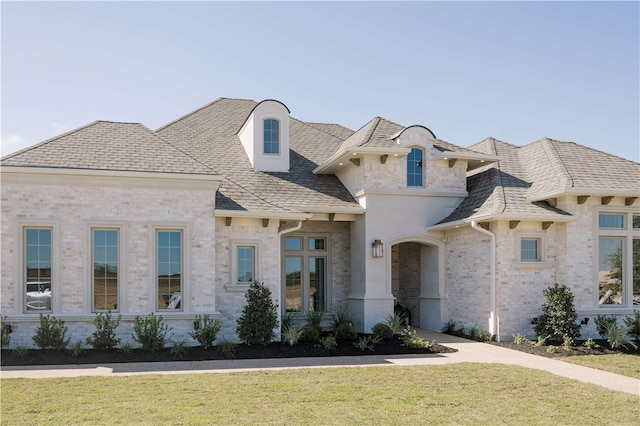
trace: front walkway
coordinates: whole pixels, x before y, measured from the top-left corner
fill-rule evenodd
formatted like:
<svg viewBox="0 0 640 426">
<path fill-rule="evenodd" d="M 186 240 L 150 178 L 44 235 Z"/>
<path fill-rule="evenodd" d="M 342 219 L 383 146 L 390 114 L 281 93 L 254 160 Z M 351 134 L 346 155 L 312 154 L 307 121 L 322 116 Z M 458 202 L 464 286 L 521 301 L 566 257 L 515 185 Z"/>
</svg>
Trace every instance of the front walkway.
<svg viewBox="0 0 640 426">
<path fill-rule="evenodd" d="M 23 367 L 2 367 L 0 378 L 39 378 L 97 376 L 123 376 L 147 374 L 188 374 L 221 373 L 270 369 L 275 370 L 309 368 L 362 367 L 375 366 L 439 365 L 464 362 L 493 363 L 516 365 L 545 371 L 561 376 L 640 396 L 640 380 L 552 359 L 430 331 L 418 330 L 418 334 L 430 341 L 434 340 L 438 343 L 459 350 L 454 353 L 423 355 L 389 355 L 385 356 L 369 355 L 357 357 L 288 358 L 266 359 L 197 361 L 183 361 L 148 363 L 119 363 L 99 365 L 31 366 Z"/>
</svg>

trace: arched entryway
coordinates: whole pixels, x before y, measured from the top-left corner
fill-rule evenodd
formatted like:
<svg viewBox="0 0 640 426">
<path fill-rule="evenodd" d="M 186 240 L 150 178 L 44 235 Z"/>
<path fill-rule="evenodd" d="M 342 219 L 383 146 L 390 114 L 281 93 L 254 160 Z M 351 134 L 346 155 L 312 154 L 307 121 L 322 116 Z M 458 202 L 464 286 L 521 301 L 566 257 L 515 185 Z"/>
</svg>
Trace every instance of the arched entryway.
<svg viewBox="0 0 640 426">
<path fill-rule="evenodd" d="M 440 330 L 445 317 L 445 310 L 444 268 L 441 262 L 442 245 L 438 242 L 430 241 L 423 239 L 408 239 L 396 241 L 391 247 L 390 266 L 391 276 L 391 291 L 397 303 L 410 312 L 410 326 L 434 330 Z"/>
</svg>

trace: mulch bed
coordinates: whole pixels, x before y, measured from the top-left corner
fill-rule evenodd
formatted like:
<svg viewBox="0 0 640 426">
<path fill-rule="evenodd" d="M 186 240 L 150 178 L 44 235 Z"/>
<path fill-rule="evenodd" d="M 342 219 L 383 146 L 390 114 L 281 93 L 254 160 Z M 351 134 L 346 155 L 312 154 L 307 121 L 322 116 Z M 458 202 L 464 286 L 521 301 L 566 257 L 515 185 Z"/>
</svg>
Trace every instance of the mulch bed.
<svg viewBox="0 0 640 426">
<path fill-rule="evenodd" d="M 79 356 L 75 357 L 69 351 L 61 352 L 50 350 L 27 350 L 24 357 L 17 357 L 14 351 L 2 349 L 1 366 L 39 365 L 85 364 L 181 361 L 221 360 L 229 358 L 224 356 L 215 348 L 187 347 L 182 358 L 177 358 L 172 355 L 169 348 L 153 353 L 136 349 L 127 354 L 119 350 L 109 351 L 98 351 L 90 349 L 84 349 Z M 332 350 L 325 349 L 317 343 L 302 342 L 292 346 L 282 343 L 274 343 L 264 346 L 249 346 L 242 344 L 236 345 L 235 359 L 283 358 L 304 357 L 357 356 L 370 355 L 417 354 L 426 354 L 456 352 L 456 350 L 437 344 L 428 349 L 414 349 L 402 346 L 400 339 L 393 339 L 380 342 L 374 345 L 374 351 L 368 350 L 363 351 L 353 345 L 354 341 L 339 341 L 336 349 Z"/>
<path fill-rule="evenodd" d="M 640 350 L 629 346 L 627 348 L 611 349 L 605 340 L 596 340 L 595 342 L 599 345 L 599 349 L 592 349 L 582 346 L 582 342 L 578 342 L 578 346 L 569 347 L 567 351 L 560 343 L 556 344 L 555 352 L 548 352 L 549 346 L 537 346 L 533 344 L 516 344 L 512 342 L 486 342 L 491 344 L 536 355 L 552 358 L 560 358 L 570 356 L 593 355 L 600 355 L 622 353 L 636 355 L 640 355 Z"/>
</svg>

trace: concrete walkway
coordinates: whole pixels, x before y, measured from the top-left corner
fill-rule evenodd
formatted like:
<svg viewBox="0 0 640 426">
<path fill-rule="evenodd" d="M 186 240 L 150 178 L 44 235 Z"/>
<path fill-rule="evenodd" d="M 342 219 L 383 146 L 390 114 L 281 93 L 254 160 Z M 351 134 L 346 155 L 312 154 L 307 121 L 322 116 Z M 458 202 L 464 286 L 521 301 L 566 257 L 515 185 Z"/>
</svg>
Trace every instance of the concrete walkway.
<svg viewBox="0 0 640 426">
<path fill-rule="evenodd" d="M 0 378 L 43 378 L 93 376 L 126 376 L 146 374 L 187 374 L 224 373 L 270 369 L 275 370 L 310 368 L 361 367 L 376 366 L 439 365 L 464 362 L 493 363 L 516 365 L 546 371 L 556 375 L 640 396 L 640 380 L 544 357 L 529 354 L 492 345 L 468 340 L 439 333 L 419 330 L 418 334 L 427 339 L 458 350 L 454 353 L 423 355 L 389 355 L 385 356 L 367 355 L 356 357 L 288 358 L 266 359 L 158 362 L 154 363 L 119 363 L 95 365 L 34 366 L 18 367 L 2 367 Z"/>
</svg>

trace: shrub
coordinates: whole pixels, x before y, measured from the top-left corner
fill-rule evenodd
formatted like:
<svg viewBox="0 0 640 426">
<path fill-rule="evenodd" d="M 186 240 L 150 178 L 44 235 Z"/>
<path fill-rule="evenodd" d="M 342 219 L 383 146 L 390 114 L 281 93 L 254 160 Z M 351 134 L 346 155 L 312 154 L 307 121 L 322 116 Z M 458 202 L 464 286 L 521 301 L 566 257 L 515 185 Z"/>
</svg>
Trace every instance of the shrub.
<svg viewBox="0 0 640 426">
<path fill-rule="evenodd" d="M 334 335 L 336 339 L 341 340 L 349 340 L 357 338 L 357 331 L 354 324 L 353 318 L 349 311 L 345 308 L 341 308 L 336 311 L 332 316 L 332 326 Z"/>
<path fill-rule="evenodd" d="M 111 311 L 104 313 L 97 313 L 93 323 L 95 325 L 96 329 L 91 336 L 86 339 L 87 344 L 98 350 L 109 350 L 117 347 L 120 341 L 116 336 L 115 330 L 119 325 L 122 315 L 119 314 L 115 320 L 111 318 Z"/>
<path fill-rule="evenodd" d="M 273 303 L 270 289 L 260 282 L 254 281 L 250 286 L 245 295 L 246 302 L 241 315 L 237 322 L 236 332 L 241 341 L 249 345 L 266 345 L 272 341 L 275 335 L 274 330 L 278 325 L 277 312 L 278 305 Z"/>
<path fill-rule="evenodd" d="M 53 349 L 59 351 L 63 351 L 69 344 L 70 338 L 65 337 L 68 329 L 65 325 L 65 322 L 52 316 L 45 316 L 40 313 L 40 325 L 36 330 L 35 334 L 32 338 L 34 343 L 41 349 Z"/>
<path fill-rule="evenodd" d="M 286 343 L 292 346 L 298 343 L 303 334 L 304 330 L 303 328 L 293 325 L 288 325 L 282 328 L 282 340 Z"/>
<path fill-rule="evenodd" d="M 534 320 L 534 330 L 538 336 L 549 336 L 551 340 L 562 341 L 567 337 L 576 340 L 580 335 L 580 326 L 577 322 L 577 313 L 574 306 L 574 297 L 568 286 L 555 283 L 554 286 L 543 290 L 545 301 L 542 307 L 542 314 Z"/>
<path fill-rule="evenodd" d="M 203 315 L 204 316 L 197 315 L 193 322 L 193 332 L 189 332 L 189 335 L 197 341 L 205 349 L 212 347 L 220 328 L 218 321 L 207 314 Z"/>
<path fill-rule="evenodd" d="M 13 357 L 21 360 L 27 358 L 29 351 L 25 346 L 21 345 L 16 345 L 16 347 L 12 350 L 11 355 Z"/>
<path fill-rule="evenodd" d="M 478 340 L 482 342 L 486 341 L 490 341 L 492 338 L 490 331 L 482 330 L 478 332 Z"/>
<path fill-rule="evenodd" d="M 172 329 L 164 323 L 162 316 L 156 316 L 152 313 L 144 318 L 137 316 L 135 317 L 133 326 L 134 332 L 133 339 L 141 345 L 143 350 L 151 352 L 156 352 L 164 348 L 167 334 Z"/>
<path fill-rule="evenodd" d="M 4 349 L 8 349 L 10 344 L 10 335 L 13 330 L 11 325 L 6 320 L 6 316 L 0 318 L 1 338 L 0 343 L 0 348 Z"/>
<path fill-rule="evenodd" d="M 133 347 L 130 341 L 125 341 L 119 348 L 119 349 L 124 355 L 129 356 L 133 354 Z"/>
<path fill-rule="evenodd" d="M 586 340 L 583 345 L 584 346 L 589 349 L 598 349 L 601 347 L 591 338 L 590 338 Z"/>
<path fill-rule="evenodd" d="M 71 355 L 75 358 L 79 358 L 82 354 L 83 353 L 82 342 L 79 340 L 74 343 L 71 347 Z"/>
<path fill-rule="evenodd" d="M 374 351 L 375 349 L 375 344 L 379 342 L 378 341 L 375 337 L 367 336 L 361 336 L 357 341 L 353 343 L 354 346 L 362 351 L 369 350 Z"/>
<path fill-rule="evenodd" d="M 546 345 L 547 339 L 548 341 L 548 336 L 537 336 L 537 341 L 535 342 L 535 346 L 539 346 L 538 347 Z"/>
<path fill-rule="evenodd" d="M 554 345 L 549 345 L 546 350 L 548 354 L 549 353 L 552 354 L 556 352 L 557 351 L 557 347 Z"/>
<path fill-rule="evenodd" d="M 385 318 L 385 324 L 390 328 L 392 332 L 392 336 L 399 334 L 402 328 L 405 323 L 405 317 L 401 315 L 394 312 L 395 313 L 389 313 Z"/>
<path fill-rule="evenodd" d="M 376 323 L 372 328 L 372 332 L 378 339 L 383 340 L 389 340 L 393 338 L 394 334 L 393 329 L 386 323 Z"/>
<path fill-rule="evenodd" d="M 457 324 L 454 320 L 450 319 L 445 324 L 442 329 L 442 332 L 445 334 L 453 335 L 455 331 L 457 328 Z"/>
<path fill-rule="evenodd" d="M 216 348 L 221 355 L 226 359 L 231 359 L 235 358 L 236 351 L 237 347 L 236 344 L 230 341 L 226 340 L 224 340 L 217 345 Z"/>
<path fill-rule="evenodd" d="M 183 359 L 187 351 L 186 347 L 186 343 L 183 339 L 179 341 L 174 341 L 170 349 L 170 353 L 174 359 Z"/>
<path fill-rule="evenodd" d="M 607 329 L 613 326 L 617 325 L 617 317 L 614 315 L 597 315 L 594 321 L 598 332 L 601 337 L 606 338 Z"/>
<path fill-rule="evenodd" d="M 629 333 L 635 337 L 635 340 L 640 340 L 640 311 L 635 311 L 634 316 L 629 316 L 624 319 L 626 325 L 629 329 Z"/>
<path fill-rule="evenodd" d="M 417 335 L 415 330 L 408 326 L 401 334 L 402 345 L 407 347 L 416 349 L 421 348 L 428 348 L 432 346 L 434 342 L 430 342 L 418 336 Z"/>
<path fill-rule="evenodd" d="M 322 328 L 321 330 L 322 312 L 315 312 L 309 311 L 306 316 L 306 322 L 303 329 L 301 340 L 309 342 L 319 342 L 321 335 Z"/>
<path fill-rule="evenodd" d="M 612 349 L 627 348 L 625 347 L 630 346 L 637 349 L 637 346 L 633 343 L 629 337 L 629 327 L 618 327 L 617 323 L 614 322 L 609 324 L 605 330 L 605 334 L 603 337 L 605 338 Z"/>
<path fill-rule="evenodd" d="M 532 344 L 533 342 L 531 341 L 523 335 L 519 333 L 511 336 L 515 337 L 514 338 L 513 343 L 516 344 L 520 345 L 521 344 Z"/>
<path fill-rule="evenodd" d="M 332 350 L 336 349 L 337 345 L 337 340 L 334 336 L 330 335 L 324 337 L 320 339 L 320 343 L 324 349 L 331 350 Z"/>
<path fill-rule="evenodd" d="M 563 348 L 565 351 L 569 351 L 574 344 L 574 339 L 570 337 L 566 336 L 565 336 L 563 340 Z"/>
</svg>

